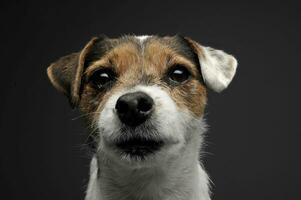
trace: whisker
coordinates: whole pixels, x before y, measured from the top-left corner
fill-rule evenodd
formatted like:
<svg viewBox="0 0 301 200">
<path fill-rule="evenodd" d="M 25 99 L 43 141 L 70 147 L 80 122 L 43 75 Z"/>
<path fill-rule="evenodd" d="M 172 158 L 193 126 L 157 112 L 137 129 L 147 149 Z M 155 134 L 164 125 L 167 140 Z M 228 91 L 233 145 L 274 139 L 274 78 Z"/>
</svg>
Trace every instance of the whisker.
<svg viewBox="0 0 301 200">
<path fill-rule="evenodd" d="M 94 140 L 94 133 L 98 131 L 98 127 L 96 127 L 88 134 L 87 138 L 86 138 L 84 143 L 87 144 L 89 139 L 89 137 L 93 137 Z M 91 125 L 91 127 L 92 127 L 92 126 Z"/>
<path fill-rule="evenodd" d="M 100 114 L 100 112 L 91 112 L 89 113 L 83 114 L 73 118 L 70 120 L 76 120 L 83 117 L 94 114 Z"/>
</svg>

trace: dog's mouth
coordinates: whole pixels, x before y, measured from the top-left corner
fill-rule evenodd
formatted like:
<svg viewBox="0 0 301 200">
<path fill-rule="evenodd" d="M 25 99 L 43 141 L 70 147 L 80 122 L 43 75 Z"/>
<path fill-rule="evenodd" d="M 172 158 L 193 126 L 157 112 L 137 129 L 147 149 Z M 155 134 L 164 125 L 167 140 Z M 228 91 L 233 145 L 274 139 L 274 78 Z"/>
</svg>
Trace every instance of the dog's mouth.
<svg viewBox="0 0 301 200">
<path fill-rule="evenodd" d="M 150 138 L 133 137 L 135 138 L 130 138 L 118 141 L 117 143 L 116 141 L 116 147 L 122 151 L 122 153 L 128 155 L 132 157 L 145 158 L 147 155 L 152 154 L 157 151 L 163 146 L 164 142 L 160 140 L 148 139 Z"/>
</svg>

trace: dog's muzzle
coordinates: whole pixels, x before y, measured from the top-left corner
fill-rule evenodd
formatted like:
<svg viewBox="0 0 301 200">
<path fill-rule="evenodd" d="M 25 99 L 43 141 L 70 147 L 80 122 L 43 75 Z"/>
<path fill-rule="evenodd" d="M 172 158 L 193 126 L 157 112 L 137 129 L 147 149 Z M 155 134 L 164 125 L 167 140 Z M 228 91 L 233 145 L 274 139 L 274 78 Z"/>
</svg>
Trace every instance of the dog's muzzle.
<svg viewBox="0 0 301 200">
<path fill-rule="evenodd" d="M 163 141 L 159 140 L 153 135 L 158 132 L 156 128 L 146 122 L 151 116 L 155 108 L 154 100 L 147 94 L 143 92 L 139 91 L 140 92 L 127 93 L 119 97 L 116 103 L 115 107 L 116 113 L 119 119 L 123 125 L 121 129 L 122 131 L 120 136 L 115 143 L 116 147 L 124 153 L 132 157 L 136 157 L 143 158 L 147 155 L 156 151 L 163 145 Z"/>
<path fill-rule="evenodd" d="M 154 105 L 154 101 L 153 100 L 150 96 L 143 92 L 136 92 L 132 93 L 128 93 L 121 96 L 117 101 L 115 108 L 117 112 L 117 114 L 121 122 L 128 126 L 135 127 L 143 123 L 151 116 L 153 109 Z"/>
</svg>

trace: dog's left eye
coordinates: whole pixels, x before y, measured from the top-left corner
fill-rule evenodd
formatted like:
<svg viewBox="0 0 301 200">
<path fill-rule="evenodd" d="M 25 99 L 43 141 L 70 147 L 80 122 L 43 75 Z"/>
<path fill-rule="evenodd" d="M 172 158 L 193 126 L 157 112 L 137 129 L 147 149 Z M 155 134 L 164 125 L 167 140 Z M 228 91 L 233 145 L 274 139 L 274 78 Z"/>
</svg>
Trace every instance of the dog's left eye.
<svg viewBox="0 0 301 200">
<path fill-rule="evenodd" d="M 170 80 L 172 80 L 172 81 L 177 83 L 181 83 L 185 81 L 190 78 L 190 73 L 185 67 L 178 65 L 173 67 L 172 68 L 169 72 L 168 75 Z"/>
<path fill-rule="evenodd" d="M 91 81 L 93 85 L 101 89 L 102 88 L 106 86 L 110 83 L 112 83 L 115 79 L 115 74 L 112 70 L 108 69 L 101 69 L 93 73 L 89 80 Z"/>
</svg>

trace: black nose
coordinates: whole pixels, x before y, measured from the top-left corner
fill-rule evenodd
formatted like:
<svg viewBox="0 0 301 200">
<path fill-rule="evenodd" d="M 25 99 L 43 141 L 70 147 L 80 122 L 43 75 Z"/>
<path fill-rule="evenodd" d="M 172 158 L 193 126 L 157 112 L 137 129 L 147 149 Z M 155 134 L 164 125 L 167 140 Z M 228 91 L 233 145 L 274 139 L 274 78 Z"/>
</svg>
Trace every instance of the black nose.
<svg viewBox="0 0 301 200">
<path fill-rule="evenodd" d="M 153 108 L 154 103 L 152 98 L 146 94 L 142 92 L 136 92 L 132 93 L 128 93 L 121 96 L 117 101 L 115 108 L 119 117 L 120 120 L 125 124 L 134 127 L 139 125 L 146 121 L 147 118 L 151 115 Z"/>
</svg>

